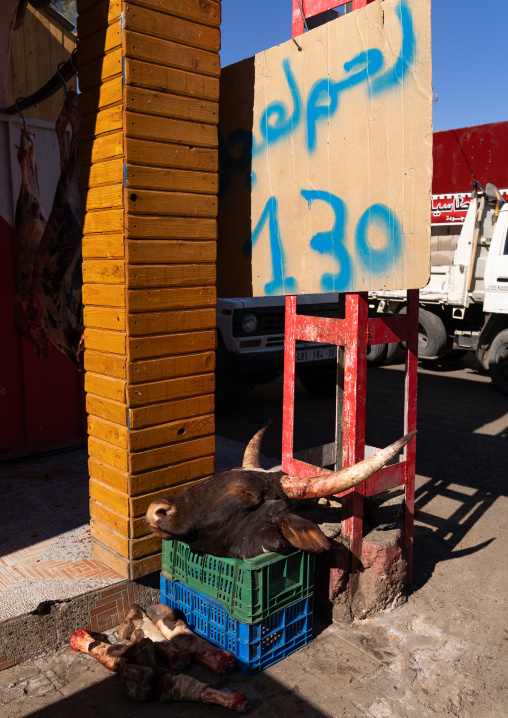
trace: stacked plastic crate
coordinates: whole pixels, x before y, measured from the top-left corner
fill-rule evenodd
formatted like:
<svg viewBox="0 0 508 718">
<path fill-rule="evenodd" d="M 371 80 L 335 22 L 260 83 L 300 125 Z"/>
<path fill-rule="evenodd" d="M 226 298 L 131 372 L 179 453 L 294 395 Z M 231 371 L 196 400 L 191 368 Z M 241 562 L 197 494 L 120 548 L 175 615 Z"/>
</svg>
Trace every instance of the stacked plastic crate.
<svg viewBox="0 0 508 718">
<path fill-rule="evenodd" d="M 214 644 L 233 653 L 236 657 L 239 670 L 246 675 L 251 675 L 275 663 L 310 642 L 312 634 L 314 555 L 291 548 L 283 553 L 269 553 L 247 560 L 221 558 L 193 551 L 187 544 L 177 541 L 163 541 L 161 584 L 161 602 L 182 611 L 190 628 Z"/>
</svg>

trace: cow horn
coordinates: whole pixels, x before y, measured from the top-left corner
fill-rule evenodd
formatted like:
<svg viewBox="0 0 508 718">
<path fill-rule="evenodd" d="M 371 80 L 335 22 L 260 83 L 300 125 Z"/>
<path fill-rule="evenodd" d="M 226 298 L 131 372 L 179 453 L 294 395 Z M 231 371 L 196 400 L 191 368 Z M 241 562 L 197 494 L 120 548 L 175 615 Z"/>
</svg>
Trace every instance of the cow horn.
<svg viewBox="0 0 508 718">
<path fill-rule="evenodd" d="M 242 468 L 261 469 L 260 458 L 260 448 L 262 439 L 266 431 L 272 422 L 274 420 L 270 419 L 257 432 L 250 441 L 245 450 L 242 464 Z"/>
<path fill-rule="evenodd" d="M 396 456 L 417 432 L 413 431 L 397 441 L 355 465 L 327 475 L 303 478 L 283 476 L 281 480 L 281 486 L 287 497 L 294 499 L 318 498 L 343 492 L 362 482 L 378 471 L 389 461 Z"/>
</svg>

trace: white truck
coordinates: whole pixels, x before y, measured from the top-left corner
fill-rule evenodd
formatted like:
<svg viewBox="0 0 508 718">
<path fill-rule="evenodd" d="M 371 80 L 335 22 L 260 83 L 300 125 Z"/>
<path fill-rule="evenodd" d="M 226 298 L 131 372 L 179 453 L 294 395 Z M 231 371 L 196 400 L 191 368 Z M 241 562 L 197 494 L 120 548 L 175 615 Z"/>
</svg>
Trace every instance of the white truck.
<svg viewBox="0 0 508 718">
<path fill-rule="evenodd" d="M 488 371 L 498 391 L 508 394 L 508 205 L 495 185 L 487 184 L 485 190 L 475 181 L 469 208 L 462 227 L 438 225 L 432 227 L 431 248 L 431 273 L 429 283 L 420 292 L 419 331 L 418 349 L 420 358 L 435 359 L 450 351 L 475 351 L 478 368 Z M 398 313 L 406 310 L 406 291 L 380 291 L 368 295 L 371 306 L 376 312 Z M 380 349 L 380 359 L 393 349 L 389 346 Z"/>
</svg>

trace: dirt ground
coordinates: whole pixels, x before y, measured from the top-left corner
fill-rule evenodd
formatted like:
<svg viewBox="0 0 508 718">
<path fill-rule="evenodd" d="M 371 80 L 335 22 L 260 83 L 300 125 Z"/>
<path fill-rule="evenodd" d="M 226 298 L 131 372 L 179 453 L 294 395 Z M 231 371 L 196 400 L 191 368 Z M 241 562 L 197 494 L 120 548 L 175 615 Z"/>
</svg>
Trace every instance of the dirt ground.
<svg viewBox="0 0 508 718">
<path fill-rule="evenodd" d="M 220 680 L 200 668 L 191 671 L 203 680 L 246 692 L 253 717 L 377 718 L 422 718 L 453 715 L 466 718 L 502 718 L 508 716 L 507 624 L 506 597 L 508 592 L 505 543 L 508 536 L 507 463 L 508 397 L 496 393 L 488 379 L 475 373 L 468 358 L 460 361 L 445 361 L 439 366 L 421 367 L 419 381 L 416 503 L 420 510 L 415 532 L 414 582 L 407 603 L 394 611 L 351 625 L 316 625 L 316 637 L 310 645 L 253 678 L 237 673 Z M 28 716 L 65 718 L 168 715 L 196 718 L 231 715 L 226 709 L 198 704 L 146 705 L 134 704 L 122 696 L 118 678 L 109 674 L 97 663 L 69 650 L 0 672 L 0 715 L 10 718 Z M 403 373 L 400 364 L 368 370 L 367 443 L 382 447 L 402 434 Z M 217 420 L 217 434 L 245 443 L 267 418 L 275 417 L 263 446 L 265 456 L 280 457 L 282 393 L 281 382 L 254 388 L 243 408 Z M 299 387 L 297 394 L 295 450 L 322 444 L 333 439 L 334 400 L 315 398 Z"/>
</svg>

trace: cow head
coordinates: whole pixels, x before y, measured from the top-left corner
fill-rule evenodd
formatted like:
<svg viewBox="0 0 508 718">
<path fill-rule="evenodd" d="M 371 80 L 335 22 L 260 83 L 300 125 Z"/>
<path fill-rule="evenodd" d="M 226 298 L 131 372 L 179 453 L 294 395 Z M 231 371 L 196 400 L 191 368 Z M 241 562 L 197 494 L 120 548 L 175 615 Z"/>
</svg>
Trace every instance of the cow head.
<svg viewBox="0 0 508 718">
<path fill-rule="evenodd" d="M 341 493 L 364 481 L 397 455 L 416 432 L 411 433 L 356 465 L 327 475 L 308 478 L 291 477 L 281 471 L 265 471 L 260 466 L 260 444 L 266 425 L 253 438 L 246 449 L 242 467 L 224 471 L 167 499 L 161 498 L 151 503 L 145 518 L 153 531 L 164 539 L 178 539 L 189 543 L 192 548 L 223 557 L 252 558 L 265 552 L 280 551 L 288 542 L 297 548 L 318 553 L 329 548 L 329 541 L 316 524 L 291 512 L 289 500 L 317 498 Z"/>
</svg>

